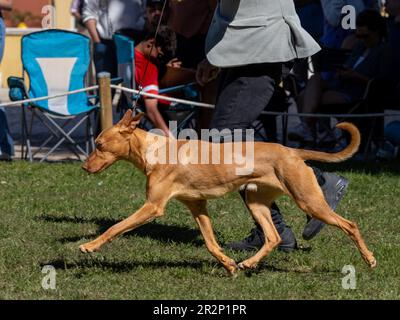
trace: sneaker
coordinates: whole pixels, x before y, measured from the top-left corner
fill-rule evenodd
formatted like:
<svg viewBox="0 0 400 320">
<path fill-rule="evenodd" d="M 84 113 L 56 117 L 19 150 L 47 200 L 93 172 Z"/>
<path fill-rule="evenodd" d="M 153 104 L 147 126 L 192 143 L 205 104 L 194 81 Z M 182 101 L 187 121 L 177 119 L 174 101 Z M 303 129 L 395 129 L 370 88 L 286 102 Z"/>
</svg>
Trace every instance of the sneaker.
<svg viewBox="0 0 400 320">
<path fill-rule="evenodd" d="M 346 192 L 349 183 L 347 179 L 341 176 L 332 173 L 325 172 L 321 173 L 325 181 L 325 183 L 321 187 L 326 200 L 332 210 L 336 210 L 337 207 Z M 316 236 L 322 229 L 326 225 L 322 222 L 314 218 L 307 217 L 307 223 L 303 231 L 302 237 L 306 240 L 310 240 Z"/>
<path fill-rule="evenodd" d="M 290 140 L 302 142 L 312 142 L 315 140 L 311 129 L 304 122 L 300 122 L 299 124 L 294 127 L 292 131 L 288 133 L 288 137 Z"/>
<path fill-rule="evenodd" d="M 226 245 L 227 248 L 237 251 L 252 251 L 259 250 L 263 246 L 265 242 L 265 238 L 263 233 L 258 226 L 251 230 L 250 235 L 241 241 L 231 243 Z M 290 252 L 297 249 L 297 242 L 293 233 L 291 229 L 287 226 L 280 235 L 282 240 L 277 249 L 285 252 Z"/>
</svg>

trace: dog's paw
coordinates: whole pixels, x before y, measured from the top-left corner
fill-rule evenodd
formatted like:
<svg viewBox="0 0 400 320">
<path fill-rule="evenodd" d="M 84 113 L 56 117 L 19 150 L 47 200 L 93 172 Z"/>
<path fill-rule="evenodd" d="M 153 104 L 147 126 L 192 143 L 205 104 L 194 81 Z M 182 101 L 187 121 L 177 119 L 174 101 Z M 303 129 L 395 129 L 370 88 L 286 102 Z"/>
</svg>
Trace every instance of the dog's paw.
<svg viewBox="0 0 400 320">
<path fill-rule="evenodd" d="M 257 264 L 255 264 L 251 263 L 246 260 L 247 261 L 244 261 L 238 264 L 238 267 L 243 270 L 250 269 L 255 269 L 257 266 Z"/>
<path fill-rule="evenodd" d="M 225 267 L 231 277 L 236 278 L 238 274 L 237 273 L 239 269 L 238 266 L 234 260 L 232 260 L 227 264 L 229 265 L 225 265 Z"/>
<path fill-rule="evenodd" d="M 368 265 L 369 263 L 370 268 L 376 268 L 377 264 L 377 260 L 373 257 L 374 258 L 370 261 L 369 261 Z"/>
<path fill-rule="evenodd" d="M 79 246 L 80 251 L 83 253 L 91 253 L 97 251 L 98 251 L 98 247 L 97 247 L 92 244 L 88 243 L 84 244 L 83 244 Z"/>
</svg>

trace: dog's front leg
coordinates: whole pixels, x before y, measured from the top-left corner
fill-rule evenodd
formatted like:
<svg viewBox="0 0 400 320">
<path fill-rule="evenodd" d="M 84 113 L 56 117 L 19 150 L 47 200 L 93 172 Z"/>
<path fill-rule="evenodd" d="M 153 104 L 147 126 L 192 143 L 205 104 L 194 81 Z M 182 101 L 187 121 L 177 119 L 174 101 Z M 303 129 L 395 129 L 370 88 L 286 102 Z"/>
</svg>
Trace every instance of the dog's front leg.
<svg viewBox="0 0 400 320">
<path fill-rule="evenodd" d="M 129 217 L 111 227 L 104 233 L 93 241 L 84 244 L 79 247 L 81 251 L 85 253 L 89 252 L 93 252 L 99 250 L 102 245 L 112 240 L 116 237 L 124 233 L 134 229 L 152 220 L 156 217 L 162 215 L 162 209 L 158 206 L 151 203 L 147 202 L 137 211 Z"/>
<path fill-rule="evenodd" d="M 227 256 L 223 253 L 221 248 L 218 244 L 216 240 L 206 206 L 206 200 L 197 200 L 195 201 L 182 201 L 190 210 L 199 227 L 205 241 L 206 246 L 209 252 L 223 265 L 230 275 L 235 276 L 238 268 L 234 260 Z"/>
</svg>

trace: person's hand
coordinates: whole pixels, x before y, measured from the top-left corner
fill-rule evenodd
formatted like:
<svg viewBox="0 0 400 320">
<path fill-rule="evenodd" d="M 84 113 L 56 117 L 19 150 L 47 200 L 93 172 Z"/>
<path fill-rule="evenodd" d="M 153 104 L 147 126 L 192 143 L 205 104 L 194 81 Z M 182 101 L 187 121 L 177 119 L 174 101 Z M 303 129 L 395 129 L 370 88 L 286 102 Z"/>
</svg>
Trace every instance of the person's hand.
<svg viewBox="0 0 400 320">
<path fill-rule="evenodd" d="M 206 59 L 199 63 L 199 64 L 197 68 L 196 77 L 196 79 L 199 85 L 202 86 L 213 80 L 218 76 L 220 70 L 218 67 L 212 66 Z"/>
<path fill-rule="evenodd" d="M 175 58 L 171 60 L 167 63 L 168 68 L 169 67 L 176 68 L 181 68 L 182 64 L 182 62 L 177 59 L 179 58 Z"/>
</svg>

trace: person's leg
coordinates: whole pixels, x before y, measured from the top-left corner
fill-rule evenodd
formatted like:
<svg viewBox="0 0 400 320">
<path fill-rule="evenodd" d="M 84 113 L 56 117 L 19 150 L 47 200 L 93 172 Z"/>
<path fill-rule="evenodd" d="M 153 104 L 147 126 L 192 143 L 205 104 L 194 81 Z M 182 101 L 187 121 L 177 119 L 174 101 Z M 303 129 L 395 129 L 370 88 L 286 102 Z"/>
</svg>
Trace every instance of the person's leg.
<svg viewBox="0 0 400 320">
<path fill-rule="evenodd" d="M 117 77 L 117 65 L 116 50 L 114 42 L 111 40 L 102 40 L 102 43 L 95 43 L 93 47 L 93 58 L 95 66 L 96 72 L 96 76 L 101 72 L 109 72 L 112 78 Z"/>
<path fill-rule="evenodd" d="M 279 250 L 286 252 L 291 252 L 297 248 L 297 242 L 294 234 L 289 226 L 287 226 L 279 209 L 275 202 L 270 209 L 271 213 L 271 217 L 273 221 L 275 227 L 281 237 L 282 241 L 278 247 Z M 246 251 L 257 250 L 262 247 L 265 241 L 265 237 L 263 232 L 259 224 L 255 221 L 255 227 L 251 230 L 249 235 L 240 241 L 234 242 L 227 244 L 228 248 L 238 251 Z M 240 190 L 239 193 L 248 210 L 246 202 L 246 190 Z"/>
<path fill-rule="evenodd" d="M 228 129 L 232 130 L 237 129 L 247 130 L 250 126 L 259 116 L 272 97 L 279 79 L 282 68 L 280 64 L 263 64 L 243 67 L 224 69 L 222 72 L 215 112 L 211 121 L 210 128 L 219 130 Z M 278 208 L 275 204 L 270 213 L 274 223 L 282 240 L 279 249 L 289 251 L 297 247 L 296 240 L 292 231 L 285 223 L 282 216 Z M 258 225 L 252 231 L 250 236 L 239 242 L 228 244 L 227 247 L 236 250 L 252 250 L 261 247 L 265 241 L 264 236 Z M 245 190 L 239 193 L 245 202 Z"/>
<path fill-rule="evenodd" d="M 297 104 L 297 108 L 299 113 L 315 113 L 319 106 L 320 105 L 323 91 L 323 80 L 319 74 L 314 74 L 309 80 L 304 90 L 300 93 L 296 102 Z M 310 117 L 308 118 L 304 117 L 300 117 L 300 123 L 290 131 L 288 137 L 292 140 L 297 141 L 310 142 L 310 143 L 315 141 L 316 133 L 315 127 L 316 122 L 316 118 Z"/>
<path fill-rule="evenodd" d="M 9 133 L 9 130 L 6 115 L 4 108 L 0 108 L 0 159 L 6 160 L 10 160 L 13 153 L 13 142 L 11 137 Z M 5 27 L 3 19 L 0 16 L 0 61 L 1 63 L 4 51 L 5 41 Z"/>
<path fill-rule="evenodd" d="M 0 108 L 0 159 L 5 160 L 11 160 L 11 156 L 12 156 L 14 152 L 13 141 L 9 133 L 9 129 L 7 121 L 6 114 L 4 108 Z"/>
<path fill-rule="evenodd" d="M 225 129 L 248 129 L 251 125 L 259 116 L 274 94 L 275 88 L 280 77 L 281 69 L 281 64 L 260 64 L 258 65 L 252 65 L 248 66 L 223 69 L 221 75 L 221 82 L 218 89 L 217 100 L 214 113 L 211 122 L 210 127 L 220 130 Z"/>
</svg>

